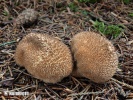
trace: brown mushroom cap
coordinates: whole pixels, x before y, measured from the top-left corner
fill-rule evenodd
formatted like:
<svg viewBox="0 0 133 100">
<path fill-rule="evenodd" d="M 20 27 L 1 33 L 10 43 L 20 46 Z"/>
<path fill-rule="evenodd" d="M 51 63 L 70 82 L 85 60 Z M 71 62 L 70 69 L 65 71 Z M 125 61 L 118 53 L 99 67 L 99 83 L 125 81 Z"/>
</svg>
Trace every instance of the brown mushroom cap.
<svg viewBox="0 0 133 100">
<path fill-rule="evenodd" d="M 116 71 L 118 64 L 118 58 L 113 45 L 110 41 L 103 37 L 99 34 L 92 32 L 82 32 L 75 35 L 72 40 L 71 48 L 74 55 L 74 58 L 77 63 L 77 65 L 74 71 L 73 70 L 73 75 L 76 76 L 82 76 L 88 78 L 93 81 L 97 83 L 102 83 L 107 81 L 113 76 Z"/>
<path fill-rule="evenodd" d="M 35 77 L 42 80 L 47 83 L 55 83 L 60 81 L 65 77 L 69 75 L 72 71 L 72 59 L 70 51 L 66 45 L 57 39 L 46 34 L 40 34 L 30 33 L 21 40 L 18 45 L 16 49 L 15 57 L 16 63 L 20 65 L 25 67 L 28 71 L 30 73 Z"/>
</svg>

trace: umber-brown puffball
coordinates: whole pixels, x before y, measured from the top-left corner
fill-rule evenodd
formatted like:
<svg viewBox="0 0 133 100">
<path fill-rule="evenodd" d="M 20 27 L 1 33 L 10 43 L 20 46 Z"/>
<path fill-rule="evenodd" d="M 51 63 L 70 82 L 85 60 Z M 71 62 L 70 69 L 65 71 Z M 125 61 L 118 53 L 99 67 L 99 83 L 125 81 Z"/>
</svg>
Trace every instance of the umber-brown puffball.
<svg viewBox="0 0 133 100">
<path fill-rule="evenodd" d="M 82 76 L 87 78 L 97 83 L 102 83 L 107 81 L 113 76 L 116 71 L 118 64 L 118 58 L 113 45 L 110 41 L 103 37 L 99 34 L 92 32 L 82 32 L 77 34 L 72 38 L 72 40 L 71 49 L 73 53 L 75 61 L 77 62 L 77 65 L 73 72 L 73 75 L 76 76 Z"/>
<path fill-rule="evenodd" d="M 13 25 L 14 27 L 19 28 L 24 25 L 28 25 L 29 23 L 29 25 L 34 23 L 37 19 L 39 14 L 38 13 L 38 12 L 33 9 L 27 8 L 29 9 L 24 10 L 23 12 L 19 14 L 17 18 L 13 21 Z"/>
<path fill-rule="evenodd" d="M 25 67 L 29 73 L 30 73 L 35 77 L 41 80 L 42 80 L 47 83 L 55 83 L 61 81 L 63 78 L 69 76 L 72 71 L 72 59 L 70 51 L 68 47 L 63 43 L 57 39 L 53 37 L 46 34 L 31 33 L 27 35 L 19 42 L 19 43 L 16 49 L 15 58 L 15 60 L 17 64 Z"/>
</svg>

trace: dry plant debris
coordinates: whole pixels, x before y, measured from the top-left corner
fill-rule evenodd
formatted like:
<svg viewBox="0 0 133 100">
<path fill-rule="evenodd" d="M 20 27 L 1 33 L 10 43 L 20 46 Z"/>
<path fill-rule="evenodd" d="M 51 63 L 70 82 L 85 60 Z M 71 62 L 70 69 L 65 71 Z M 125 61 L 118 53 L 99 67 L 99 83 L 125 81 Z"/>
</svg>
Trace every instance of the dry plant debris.
<svg viewBox="0 0 133 100">
<path fill-rule="evenodd" d="M 19 43 L 16 49 L 15 57 L 16 63 L 20 65 L 20 66 L 24 66 L 28 71 L 30 73 L 35 77 L 41 80 L 42 80 L 47 83 L 55 83 L 60 82 L 63 78 L 69 76 L 72 71 L 73 64 L 72 63 L 72 57 L 70 51 L 66 45 L 57 39 L 46 34 L 33 33 L 29 33 L 31 34 L 26 35 Z"/>
<path fill-rule="evenodd" d="M 16 98 L 18 99 L 34 100 L 35 99 L 60 99 L 60 100 L 64 99 L 68 100 L 72 99 L 78 100 L 85 99 L 92 100 L 90 99 L 101 100 L 112 100 L 133 99 L 133 91 L 132 87 L 133 81 L 133 43 L 131 42 L 133 39 L 133 18 L 128 14 L 131 14 L 133 10 L 133 3 L 128 4 L 126 5 L 122 3 L 115 0 L 106 0 L 105 2 L 92 4 L 88 3 L 89 4 L 77 4 L 78 10 L 75 12 L 72 11 L 70 7 L 66 4 L 57 5 L 56 7 L 53 7 L 47 3 L 43 0 L 1 0 L 0 3 L 0 91 L 10 90 L 9 91 L 29 92 L 30 94 L 26 96 L 22 96 L 22 98 L 18 97 Z M 98 32 L 93 26 L 90 20 L 103 22 L 107 25 L 113 24 L 114 25 L 121 25 L 121 27 L 124 31 L 119 37 L 110 40 L 114 45 L 118 53 L 119 57 L 119 68 L 112 79 L 107 82 L 103 84 L 98 84 L 94 83 L 88 79 L 84 78 L 67 77 L 60 82 L 55 84 L 51 84 L 45 83 L 32 77 L 25 69 L 20 67 L 15 63 L 14 56 L 17 43 L 22 38 L 29 33 L 34 32 L 51 35 L 57 38 L 61 38 L 61 42 L 62 41 L 70 47 L 71 38 L 77 33 L 84 31 L 91 31 Z M 18 15 L 24 10 L 29 8 L 33 9 L 39 13 L 39 17 L 37 23 L 32 25 L 29 27 L 24 27 L 16 29 L 13 29 L 13 19 L 17 18 Z M 7 97 L 0 95 L 0 98 L 7 99 Z M 17 97 L 12 95 L 12 99 L 15 98 Z"/>
<path fill-rule="evenodd" d="M 75 71 L 73 72 L 75 75 L 76 77 L 76 73 L 78 77 L 80 75 L 87 78 L 97 83 L 103 83 L 109 80 L 114 74 L 115 73 L 118 66 L 118 59 L 117 54 L 113 45 L 110 41 L 96 33 L 92 32 L 79 32 L 81 33 L 77 33 L 72 39 L 71 48 L 74 56 L 75 62 L 76 60 L 77 66 L 75 67 Z"/>
</svg>

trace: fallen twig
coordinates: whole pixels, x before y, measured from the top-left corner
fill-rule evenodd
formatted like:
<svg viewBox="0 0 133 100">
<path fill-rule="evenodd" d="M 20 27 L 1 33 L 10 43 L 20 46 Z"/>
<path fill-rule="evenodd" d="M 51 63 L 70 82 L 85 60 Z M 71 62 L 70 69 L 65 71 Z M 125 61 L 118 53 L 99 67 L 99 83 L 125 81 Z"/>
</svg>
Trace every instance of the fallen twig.
<svg viewBox="0 0 133 100">
<path fill-rule="evenodd" d="M 0 46 L 3 46 L 14 43 L 17 41 L 9 41 L 11 42 L 7 42 L 0 44 Z"/>
<path fill-rule="evenodd" d="M 104 93 L 105 90 L 102 91 L 92 92 L 80 93 L 74 93 L 67 96 L 76 96 L 81 95 L 79 96 L 83 95 L 86 95 L 95 94 L 95 95 Z"/>
<path fill-rule="evenodd" d="M 133 90 L 133 86 L 130 85 L 126 83 L 120 81 L 113 78 L 111 78 L 111 80 L 116 82 L 128 88 Z"/>
<path fill-rule="evenodd" d="M 0 81 L 0 85 L 1 84 L 6 81 L 14 80 L 14 78 L 11 78 L 7 79 Z"/>
</svg>

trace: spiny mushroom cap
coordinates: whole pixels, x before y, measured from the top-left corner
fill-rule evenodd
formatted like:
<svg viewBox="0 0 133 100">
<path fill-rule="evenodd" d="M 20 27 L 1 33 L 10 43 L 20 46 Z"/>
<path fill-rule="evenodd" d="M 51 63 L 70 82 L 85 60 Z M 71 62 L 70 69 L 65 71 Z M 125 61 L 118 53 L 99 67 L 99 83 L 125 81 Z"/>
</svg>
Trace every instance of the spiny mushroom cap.
<svg viewBox="0 0 133 100">
<path fill-rule="evenodd" d="M 75 35 L 72 40 L 71 48 L 74 55 L 74 59 L 76 60 L 77 64 L 77 68 L 73 71 L 73 75 L 78 76 L 82 76 L 88 78 L 93 81 L 97 83 L 102 83 L 107 81 L 113 76 L 116 71 L 118 63 L 118 58 L 114 47 L 110 41 L 98 34 L 93 32 L 82 32 Z"/>
<path fill-rule="evenodd" d="M 23 12 L 19 14 L 17 18 L 14 20 L 13 25 L 13 26 L 18 28 L 23 25 L 26 24 L 31 24 L 37 20 L 38 16 L 38 12 L 33 9 L 27 8 L 29 9 L 24 10 Z"/>
<path fill-rule="evenodd" d="M 72 72 L 72 59 L 70 51 L 66 45 L 57 39 L 46 34 L 40 34 L 30 33 L 21 40 L 18 45 L 16 49 L 15 57 L 16 63 L 20 65 L 25 67 L 28 71 L 30 73 L 35 77 L 42 80 L 47 83 L 55 83 L 61 81 L 61 79 L 62 79 L 67 76 Z"/>
</svg>

